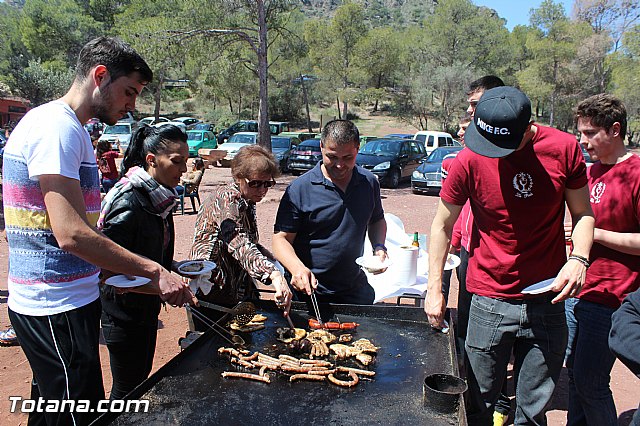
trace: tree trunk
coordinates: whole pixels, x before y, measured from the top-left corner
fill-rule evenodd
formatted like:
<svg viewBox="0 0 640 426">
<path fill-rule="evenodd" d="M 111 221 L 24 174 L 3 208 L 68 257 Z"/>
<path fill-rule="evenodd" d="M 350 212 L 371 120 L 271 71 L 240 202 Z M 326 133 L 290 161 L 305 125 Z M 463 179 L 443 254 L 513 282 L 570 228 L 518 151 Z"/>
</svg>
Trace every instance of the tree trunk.
<svg viewBox="0 0 640 426">
<path fill-rule="evenodd" d="M 382 73 L 379 73 L 375 89 L 380 89 L 381 85 L 382 75 Z M 373 112 L 377 112 L 378 110 L 378 106 L 379 100 L 376 94 L 375 104 L 374 105 Z"/>
<path fill-rule="evenodd" d="M 267 49 L 267 31 L 266 14 L 264 0 L 256 0 L 258 13 L 259 38 L 257 55 L 258 61 L 259 93 L 258 132 L 259 130 L 258 141 L 259 145 L 271 152 L 271 143 L 269 122 L 268 101 L 268 72 Z"/>
<path fill-rule="evenodd" d="M 336 96 L 337 109 L 338 115 L 338 119 L 342 119 L 340 107 L 340 103 L 339 98 L 340 97 Z"/>
<path fill-rule="evenodd" d="M 343 111 L 342 116 L 345 120 L 348 119 L 348 103 L 346 99 L 343 102 Z"/>
<path fill-rule="evenodd" d="M 554 124 L 555 106 L 557 97 L 557 79 L 558 65 L 558 61 L 554 59 L 553 76 L 553 90 L 551 96 L 550 114 L 549 125 L 552 128 Z"/>
<path fill-rule="evenodd" d="M 153 94 L 154 100 L 154 116 L 157 121 L 160 113 L 161 101 L 162 88 L 164 81 L 164 70 L 161 69 L 158 74 L 157 85 Z"/>
<path fill-rule="evenodd" d="M 310 115 L 310 109 L 308 99 L 308 95 L 306 87 L 303 76 L 304 75 L 300 74 L 300 78 L 303 95 L 303 99 L 305 106 L 306 111 L 307 127 L 309 132 L 313 132 Z"/>
</svg>

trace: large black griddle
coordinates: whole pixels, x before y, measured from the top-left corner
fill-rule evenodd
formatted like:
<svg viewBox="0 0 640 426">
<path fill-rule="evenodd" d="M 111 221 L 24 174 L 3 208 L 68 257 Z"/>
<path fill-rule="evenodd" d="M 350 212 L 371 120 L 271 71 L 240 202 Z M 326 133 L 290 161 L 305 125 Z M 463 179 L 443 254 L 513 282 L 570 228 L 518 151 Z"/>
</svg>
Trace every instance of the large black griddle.
<svg viewBox="0 0 640 426">
<path fill-rule="evenodd" d="M 394 306 L 324 305 L 323 310 L 330 310 L 342 322 L 360 322 L 354 338 L 367 338 L 381 348 L 372 369 L 377 372 L 372 381 L 363 380 L 353 389 L 341 388 L 329 383 L 307 382 L 289 382 L 286 374 L 272 372 L 271 384 L 238 379 L 221 378 L 222 371 L 234 371 L 226 356 L 218 356 L 217 348 L 230 345 L 211 329 L 165 365 L 128 395 L 127 399 L 148 399 L 150 403 L 149 413 L 106 414 L 97 420 L 96 424 L 132 425 L 173 424 L 204 425 L 223 424 L 254 425 L 286 425 L 305 424 L 310 425 L 395 424 L 454 425 L 465 424 L 462 406 L 458 412 L 444 415 L 431 410 L 423 401 L 423 384 L 425 376 L 435 373 L 458 374 L 452 333 L 444 334 L 429 327 L 422 308 Z M 272 301 L 254 301 L 260 312 L 268 316 L 265 330 L 242 335 L 251 351 L 257 350 L 272 355 L 282 352 L 285 345 L 275 340 L 277 327 L 286 327 L 286 321 Z M 309 315 L 305 304 L 293 302 L 291 317 L 296 326 L 306 328 Z M 357 366 L 353 360 L 342 364 Z"/>
</svg>

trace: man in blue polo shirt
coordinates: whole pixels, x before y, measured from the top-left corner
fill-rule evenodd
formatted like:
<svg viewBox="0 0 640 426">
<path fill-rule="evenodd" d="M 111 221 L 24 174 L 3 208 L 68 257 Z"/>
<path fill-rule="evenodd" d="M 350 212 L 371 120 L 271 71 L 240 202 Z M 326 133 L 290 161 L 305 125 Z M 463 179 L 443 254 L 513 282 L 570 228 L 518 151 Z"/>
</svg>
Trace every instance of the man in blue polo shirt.
<svg viewBox="0 0 640 426">
<path fill-rule="evenodd" d="M 383 261 L 387 258 L 384 242 L 386 237 L 386 224 L 380 196 L 379 183 L 374 175 L 355 164 L 359 146 L 359 131 L 352 122 L 345 120 L 335 120 L 326 124 L 321 135 L 322 161 L 313 169 L 291 183 L 281 199 L 274 228 L 273 249 L 275 256 L 291 274 L 291 285 L 300 293 L 309 295 L 316 290 L 319 302 L 358 304 L 372 304 L 374 300 L 374 290 L 368 283 L 366 276 L 354 261 L 363 254 L 365 236 L 367 232 L 375 254 Z"/>
</svg>

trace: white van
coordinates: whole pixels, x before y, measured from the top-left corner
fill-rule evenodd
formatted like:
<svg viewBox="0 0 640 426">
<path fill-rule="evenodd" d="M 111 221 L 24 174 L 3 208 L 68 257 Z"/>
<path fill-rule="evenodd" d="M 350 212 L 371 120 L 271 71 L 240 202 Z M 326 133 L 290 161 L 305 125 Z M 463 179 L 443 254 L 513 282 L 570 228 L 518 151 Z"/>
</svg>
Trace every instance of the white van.
<svg viewBox="0 0 640 426">
<path fill-rule="evenodd" d="M 449 133 L 437 131 L 419 131 L 414 135 L 413 139 L 418 141 L 424 144 L 427 154 L 429 154 L 437 148 L 445 146 L 460 146 L 459 142 L 455 141 Z"/>
<path fill-rule="evenodd" d="M 115 125 L 107 126 L 104 130 L 102 135 L 100 136 L 99 141 L 107 140 L 111 144 L 113 149 L 117 150 L 117 140 L 120 142 L 122 149 L 126 149 L 129 145 L 132 134 L 132 124 L 128 122 L 118 121 Z"/>
</svg>

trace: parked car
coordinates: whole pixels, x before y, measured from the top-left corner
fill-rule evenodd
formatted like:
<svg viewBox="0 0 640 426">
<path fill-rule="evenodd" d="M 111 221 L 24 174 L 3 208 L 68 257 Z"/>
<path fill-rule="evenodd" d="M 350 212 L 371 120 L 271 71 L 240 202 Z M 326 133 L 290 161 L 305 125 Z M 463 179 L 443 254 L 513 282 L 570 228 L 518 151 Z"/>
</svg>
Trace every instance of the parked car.
<svg viewBox="0 0 640 426">
<path fill-rule="evenodd" d="M 185 124 L 179 121 L 169 121 L 165 122 L 158 122 L 152 125 L 155 127 L 160 127 L 164 125 L 173 125 L 179 128 L 185 133 L 187 132 L 187 128 Z"/>
<path fill-rule="evenodd" d="M 133 116 L 131 112 L 126 112 L 124 116 L 119 119 L 118 121 L 124 122 L 135 123 L 136 121 Z"/>
<path fill-rule="evenodd" d="M 368 142 L 375 139 L 379 139 L 379 137 L 377 136 L 373 136 L 361 135 L 359 138 L 360 144 L 360 148 L 361 148 Z"/>
<path fill-rule="evenodd" d="M 412 139 L 414 138 L 414 134 L 394 133 L 392 134 L 388 134 L 383 137 L 385 138 L 404 139 Z"/>
<path fill-rule="evenodd" d="M 83 127 L 87 130 L 92 140 L 98 139 L 101 135 L 103 130 L 104 124 L 97 118 L 91 118 L 85 123 Z"/>
<path fill-rule="evenodd" d="M 588 153 L 588 151 L 582 145 L 578 143 L 578 145 L 579 145 L 587 167 L 591 166 L 593 163 L 593 161 Z"/>
<path fill-rule="evenodd" d="M 420 141 L 425 147 L 427 154 L 429 154 L 437 148 L 447 146 L 461 146 L 459 142 L 455 141 L 449 133 L 437 131 L 419 131 L 414 135 L 414 140 Z"/>
<path fill-rule="evenodd" d="M 289 136 L 298 138 L 300 141 L 304 141 L 308 139 L 313 139 L 319 134 L 314 132 L 292 131 L 286 131 L 288 132 L 283 132 L 278 135 L 281 136 Z"/>
<path fill-rule="evenodd" d="M 257 143 L 257 132 L 238 132 L 233 135 L 220 149 L 225 150 L 227 153 L 225 157 L 220 161 L 221 165 L 227 167 L 240 149 L 245 146 Z"/>
<path fill-rule="evenodd" d="M 271 136 L 271 142 L 272 152 L 279 164 L 280 169 L 284 172 L 288 171 L 288 160 L 290 156 L 292 149 L 294 149 L 302 142 L 297 137 L 281 134 Z"/>
<path fill-rule="evenodd" d="M 288 169 L 293 175 L 298 175 L 315 167 L 322 158 L 320 147 L 320 138 L 314 138 L 303 141 L 295 148 L 291 150 L 288 162 Z"/>
<path fill-rule="evenodd" d="M 200 122 L 201 121 L 197 119 L 192 117 L 178 117 L 171 121 L 176 121 L 184 123 L 187 129 L 188 130 L 189 130 L 193 129 L 196 124 Z"/>
<path fill-rule="evenodd" d="M 195 124 L 192 130 L 199 130 L 210 131 L 215 133 L 215 125 L 211 123 L 208 123 L 200 122 Z"/>
<path fill-rule="evenodd" d="M 198 156 L 198 149 L 214 149 L 218 147 L 217 140 L 213 132 L 201 130 L 189 130 L 186 132 L 187 136 L 187 141 L 189 148 L 189 156 L 194 157 Z"/>
<path fill-rule="evenodd" d="M 219 132 L 218 137 L 218 141 L 219 145 L 224 143 L 232 136 L 236 133 L 241 132 L 258 132 L 258 125 L 257 121 L 253 120 L 240 120 L 227 128 Z"/>
<path fill-rule="evenodd" d="M 413 172 L 419 165 L 426 156 L 425 148 L 419 143 L 411 139 L 398 139 L 382 138 L 370 141 L 360 149 L 356 159 L 356 163 L 375 174 L 381 183 L 391 188 L 396 188 L 401 180 L 410 178 Z"/>
<path fill-rule="evenodd" d="M 283 122 L 269 121 L 270 132 L 272 135 L 276 135 L 286 131 L 287 132 L 290 130 L 288 122 Z"/>
<path fill-rule="evenodd" d="M 441 169 L 444 158 L 448 155 L 454 154 L 463 149 L 463 146 L 452 146 L 450 147 L 441 147 L 433 150 L 427 158 L 413 173 L 411 177 L 411 187 L 413 193 L 431 193 L 429 192 L 439 193 L 442 186 L 442 178 Z"/>
<path fill-rule="evenodd" d="M 106 127 L 103 132 L 99 139 L 99 141 L 105 140 L 111 143 L 113 149 L 118 149 L 116 141 L 119 140 L 122 149 L 126 149 L 130 142 L 132 134 L 132 123 L 128 122 L 118 122 L 114 125 Z"/>
<path fill-rule="evenodd" d="M 151 126 L 159 123 L 172 121 L 168 119 L 168 118 L 160 116 L 157 120 L 155 117 L 146 117 L 140 120 L 139 123 L 142 124 L 150 125 Z"/>
</svg>

